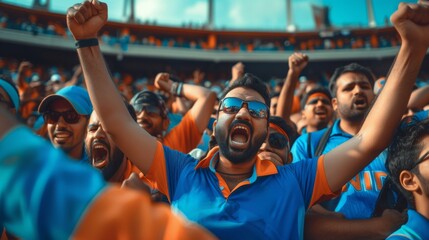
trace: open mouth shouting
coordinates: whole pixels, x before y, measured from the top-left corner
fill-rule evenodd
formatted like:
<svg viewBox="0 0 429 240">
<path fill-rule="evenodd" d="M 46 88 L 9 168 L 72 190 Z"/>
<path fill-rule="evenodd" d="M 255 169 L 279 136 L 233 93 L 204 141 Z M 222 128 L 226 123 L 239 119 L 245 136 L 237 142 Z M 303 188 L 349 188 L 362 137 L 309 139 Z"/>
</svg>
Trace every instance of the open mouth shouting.
<svg viewBox="0 0 429 240">
<path fill-rule="evenodd" d="M 109 146 L 105 141 L 99 140 L 94 140 L 91 146 L 91 157 L 92 165 L 97 168 L 102 168 L 108 164 L 109 158 L 110 147 Z"/>
<path fill-rule="evenodd" d="M 353 106 L 354 105 L 356 109 L 366 109 L 368 107 L 368 103 L 366 98 L 364 97 L 356 97 L 353 102 Z"/>
<path fill-rule="evenodd" d="M 241 120 L 239 123 L 233 124 L 230 131 L 229 144 L 230 148 L 241 151 L 247 149 L 250 143 L 250 139 L 252 130 L 250 125 L 247 122 L 243 124 Z"/>
<path fill-rule="evenodd" d="M 324 107 L 318 107 L 316 108 L 315 108 L 314 112 L 317 117 L 322 118 L 326 118 L 327 116 L 327 112 L 328 112 L 326 108 Z"/>
</svg>

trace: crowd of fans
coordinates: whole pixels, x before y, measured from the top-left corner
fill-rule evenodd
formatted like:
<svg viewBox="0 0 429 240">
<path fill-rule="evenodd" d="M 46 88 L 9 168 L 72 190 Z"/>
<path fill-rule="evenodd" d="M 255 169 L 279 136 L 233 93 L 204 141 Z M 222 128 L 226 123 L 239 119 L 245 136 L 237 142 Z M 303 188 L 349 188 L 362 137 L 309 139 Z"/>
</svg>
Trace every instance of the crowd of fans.
<svg viewBox="0 0 429 240">
<path fill-rule="evenodd" d="M 401 4 L 391 19 L 403 43 L 389 72 L 376 78 L 370 68 L 355 63 L 339 66 L 330 74 L 329 82 L 306 78 L 302 74 L 312 56 L 296 51 L 287 58 L 288 71 L 283 80 L 262 81 L 240 61 L 231 67 L 230 80 L 204 81 L 204 72 L 197 70 L 186 80 L 166 72 L 157 73 L 151 81 L 134 81 L 130 74 L 111 74 L 103 58 L 97 37 L 107 18 L 107 4 L 93 0 L 75 6 L 67 12 L 68 28 L 76 43 L 80 64 L 73 69 L 43 66 L 36 63 L 0 58 L 0 217 L 1 239 L 107 239 L 357 239 L 429 239 L 428 187 L 429 77 L 420 69 L 429 47 L 429 3 Z"/>
<path fill-rule="evenodd" d="M 210 40 L 210 37 L 178 36 L 171 37 L 161 36 L 154 34 L 142 34 L 137 30 L 125 26 L 114 30 L 102 32 L 100 38 L 104 43 L 110 46 L 119 46 L 123 51 L 127 51 L 130 45 L 139 45 L 161 47 L 171 47 L 197 49 L 216 50 L 237 52 L 268 51 L 298 51 L 336 49 L 364 49 L 394 47 L 399 46 L 400 42 L 398 36 L 393 31 L 381 32 L 376 29 L 363 34 L 361 33 L 357 34 L 350 30 L 326 30 L 317 35 L 310 37 L 300 37 L 299 34 L 291 34 L 283 39 L 272 40 L 264 38 L 253 38 L 246 40 L 223 40 L 221 33 L 217 37 L 217 41 Z M 13 16 L 4 12 L 0 12 L 0 27 L 5 28 L 30 32 L 34 35 L 43 34 L 71 38 L 70 34 L 64 24 L 54 20 L 41 23 L 36 15 L 30 15 L 26 18 Z"/>
</svg>

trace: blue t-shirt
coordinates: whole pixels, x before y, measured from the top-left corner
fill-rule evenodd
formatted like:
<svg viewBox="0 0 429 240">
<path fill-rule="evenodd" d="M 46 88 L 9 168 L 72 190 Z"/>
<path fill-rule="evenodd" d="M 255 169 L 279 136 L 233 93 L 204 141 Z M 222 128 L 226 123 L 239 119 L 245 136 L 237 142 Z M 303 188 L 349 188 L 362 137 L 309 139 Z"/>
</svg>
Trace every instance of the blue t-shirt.
<svg viewBox="0 0 429 240">
<path fill-rule="evenodd" d="M 402 227 L 390 235 L 387 239 L 388 240 L 406 240 L 410 239 L 417 240 L 425 240 L 429 239 L 429 220 L 414 210 L 409 209 L 408 212 L 408 219 L 407 223 L 401 226 Z"/>
<path fill-rule="evenodd" d="M 333 210 L 341 213 L 348 219 L 361 219 L 370 218 L 375 207 L 376 201 L 382 187 L 384 180 L 387 176 L 387 172 L 385 166 L 387 155 L 386 149 L 369 164 L 357 175 L 344 186 L 342 193 L 336 200 L 338 202 Z M 336 120 L 333 125 L 332 131 L 327 142 L 322 154 L 325 154 L 346 141 L 352 138 L 353 136 L 341 130 L 340 125 L 340 120 Z M 293 156 L 293 161 L 298 162 L 302 160 L 310 158 L 308 155 L 308 134 L 304 134 L 299 137 L 292 146 L 291 152 Z M 312 137 L 317 136 L 321 137 L 327 129 L 324 129 L 312 134 Z M 313 155 L 317 146 L 317 145 L 310 148 Z"/>
<path fill-rule="evenodd" d="M 221 239 L 302 239 L 305 213 L 308 207 L 318 201 L 322 195 L 333 195 L 327 184 L 323 167 L 316 176 L 316 171 L 323 158 L 310 160 L 275 168 L 271 161 L 257 159 L 251 177 L 230 190 L 220 175 L 216 173 L 215 166 L 218 159 L 218 147 L 213 148 L 206 158 L 199 162 L 190 156 L 170 149 L 159 144 L 153 165 L 146 175 L 148 179 L 156 182 L 161 191 L 169 197 L 172 209 L 184 215 L 187 219 L 203 226 Z"/>
</svg>

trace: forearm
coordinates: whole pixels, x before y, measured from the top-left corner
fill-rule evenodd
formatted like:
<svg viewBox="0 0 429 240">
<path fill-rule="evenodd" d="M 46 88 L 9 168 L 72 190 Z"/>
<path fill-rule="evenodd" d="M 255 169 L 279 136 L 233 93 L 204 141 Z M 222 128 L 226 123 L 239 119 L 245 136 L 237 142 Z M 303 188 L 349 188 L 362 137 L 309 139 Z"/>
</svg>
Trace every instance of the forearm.
<svg viewBox="0 0 429 240">
<path fill-rule="evenodd" d="M 119 92 L 113 82 L 108 71 L 101 53 L 99 46 L 80 48 L 77 50 L 85 78 L 87 87 L 94 109 L 100 117 L 104 130 L 108 133 L 126 156 L 144 173 L 149 169 L 152 163 L 155 152 L 156 140 L 151 136 L 133 120 L 129 113 Z M 143 146 L 140 148 L 135 148 L 135 143 L 139 143 Z"/>
<path fill-rule="evenodd" d="M 122 99 L 111 78 L 101 52 L 99 46 L 89 47 L 81 48 L 77 49 L 78 54 L 82 67 L 85 78 L 87 78 L 87 87 L 94 109 L 101 118 L 105 128 L 110 133 L 114 135 L 118 130 L 114 127 L 121 128 L 115 124 L 127 118 L 131 118 L 128 113 Z M 111 114 L 112 109 L 115 109 L 115 114 Z"/>
<path fill-rule="evenodd" d="M 187 85 L 188 89 L 184 87 L 184 91 L 186 91 L 186 96 L 191 95 L 192 90 L 195 90 L 193 96 L 199 98 L 194 103 L 191 109 L 190 108 L 191 113 L 201 134 L 206 128 L 213 110 L 214 105 L 216 100 L 216 94 L 212 91 L 209 90 L 202 87 L 201 86 L 199 90 L 192 88 L 196 86 Z"/>
<path fill-rule="evenodd" d="M 199 99 L 208 98 L 210 94 L 214 93 L 210 90 L 204 87 L 196 85 L 184 83 L 182 87 L 181 96 L 193 102 L 195 102 L 199 100 Z"/>
<path fill-rule="evenodd" d="M 291 72 L 293 71 L 288 71 L 288 73 L 281 91 L 278 102 L 276 110 L 276 115 L 281 117 L 287 121 L 287 122 L 291 122 L 290 117 L 292 110 L 294 93 L 299 75 L 299 73 Z"/>
<path fill-rule="evenodd" d="M 359 220 L 352 220 L 340 218 L 330 215 L 329 216 L 317 214 L 307 214 L 305 222 L 305 239 L 354 239 L 358 240 L 363 239 L 385 239 L 394 230 L 384 230 L 386 228 L 380 218 L 376 218 Z"/>
<path fill-rule="evenodd" d="M 387 147 L 395 131 L 404 112 L 406 112 L 408 99 L 409 99 L 423 59 L 425 55 L 426 49 L 419 48 L 406 43 L 403 43 L 397 56 L 396 60 L 393 65 L 383 90 L 380 94 L 372 109 L 368 115 L 360 131 L 361 134 L 367 135 L 367 140 L 368 146 L 377 146 L 376 151 L 376 155 L 380 151 Z"/>
<path fill-rule="evenodd" d="M 422 87 L 413 91 L 410 97 L 410 99 L 407 107 L 410 109 L 422 109 L 427 105 L 429 104 L 429 86 L 425 86 L 423 87 Z"/>
</svg>

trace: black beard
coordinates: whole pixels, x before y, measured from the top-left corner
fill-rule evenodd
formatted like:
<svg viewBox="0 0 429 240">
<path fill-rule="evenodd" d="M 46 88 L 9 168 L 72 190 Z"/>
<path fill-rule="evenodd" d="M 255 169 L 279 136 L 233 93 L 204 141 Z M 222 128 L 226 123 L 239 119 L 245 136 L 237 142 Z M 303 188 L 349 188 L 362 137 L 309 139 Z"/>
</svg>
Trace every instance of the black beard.
<svg viewBox="0 0 429 240">
<path fill-rule="evenodd" d="M 108 145 L 108 161 L 107 165 L 100 169 L 99 169 L 101 172 L 105 181 L 109 181 L 118 170 L 123 160 L 124 156 L 123 152 L 121 152 L 118 148 L 114 148 L 113 151 L 114 151 L 112 156 L 109 154 L 112 149 Z M 88 149 L 89 148 L 85 147 L 85 150 L 87 154 L 89 161 L 92 161 L 93 151 L 92 153 L 92 148 Z"/>
<path fill-rule="evenodd" d="M 251 160 L 255 157 L 259 150 L 262 144 L 265 140 L 267 135 L 267 131 L 259 136 L 254 136 L 252 139 L 253 133 L 253 128 L 248 122 L 240 120 L 236 120 L 231 123 L 229 130 L 225 131 L 220 127 L 215 127 L 215 137 L 220 149 L 220 151 L 224 157 L 226 157 L 231 163 L 236 164 L 252 161 Z M 247 149 L 243 151 L 236 151 L 232 150 L 229 146 L 229 138 L 231 130 L 238 123 L 244 124 L 250 127 L 250 140 L 249 145 Z"/>
<path fill-rule="evenodd" d="M 348 107 L 343 105 L 339 105 L 338 111 L 340 114 L 341 118 L 347 121 L 352 122 L 360 122 L 364 121 L 365 118 L 368 110 L 368 108 L 364 110 L 351 109 Z"/>
<path fill-rule="evenodd" d="M 118 171 L 121 164 L 124 160 L 124 155 L 118 148 L 114 148 L 113 153 L 113 154 L 110 158 L 108 164 L 101 169 L 102 174 L 104 179 L 107 181 L 109 181 L 117 171 Z"/>
</svg>

